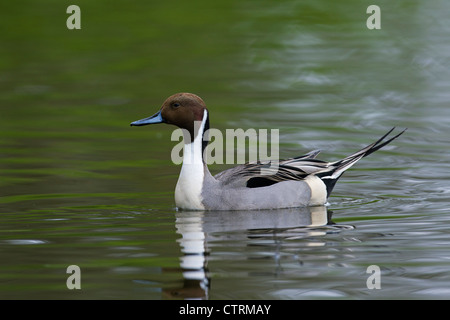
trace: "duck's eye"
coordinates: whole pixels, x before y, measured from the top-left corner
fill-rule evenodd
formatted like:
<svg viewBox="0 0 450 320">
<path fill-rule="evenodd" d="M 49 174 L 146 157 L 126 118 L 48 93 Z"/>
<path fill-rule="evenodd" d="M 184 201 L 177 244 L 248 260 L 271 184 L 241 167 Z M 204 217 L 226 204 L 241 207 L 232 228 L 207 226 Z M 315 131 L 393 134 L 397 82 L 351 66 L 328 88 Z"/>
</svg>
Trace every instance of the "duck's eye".
<svg viewBox="0 0 450 320">
<path fill-rule="evenodd" d="M 177 108 L 181 105 L 178 103 L 174 103 L 171 105 L 175 108 Z"/>
</svg>

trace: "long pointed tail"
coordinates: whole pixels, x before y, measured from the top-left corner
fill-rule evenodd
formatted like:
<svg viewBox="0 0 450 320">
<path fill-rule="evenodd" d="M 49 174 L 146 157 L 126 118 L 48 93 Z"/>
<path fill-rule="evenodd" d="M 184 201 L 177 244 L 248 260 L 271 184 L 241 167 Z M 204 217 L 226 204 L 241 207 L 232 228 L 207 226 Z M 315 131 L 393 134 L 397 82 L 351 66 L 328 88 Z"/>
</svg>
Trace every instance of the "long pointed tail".
<svg viewBox="0 0 450 320">
<path fill-rule="evenodd" d="M 408 129 L 405 129 L 398 134 L 391 138 L 385 141 L 382 141 L 396 128 L 394 127 L 379 139 L 375 142 L 356 152 L 350 155 L 343 159 L 330 163 L 327 169 L 317 174 L 316 174 L 325 184 L 327 188 L 327 192 L 328 196 L 329 196 L 335 184 L 342 174 L 353 165 L 362 158 L 367 156 L 385 146 L 404 133 Z"/>
</svg>

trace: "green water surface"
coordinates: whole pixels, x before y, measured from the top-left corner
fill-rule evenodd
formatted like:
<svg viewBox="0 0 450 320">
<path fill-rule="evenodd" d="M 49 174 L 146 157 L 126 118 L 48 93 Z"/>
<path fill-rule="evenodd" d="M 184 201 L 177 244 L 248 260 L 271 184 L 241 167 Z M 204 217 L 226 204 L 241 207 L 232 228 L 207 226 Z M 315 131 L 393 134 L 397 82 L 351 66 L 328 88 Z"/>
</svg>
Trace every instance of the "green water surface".
<svg viewBox="0 0 450 320">
<path fill-rule="evenodd" d="M 381 30 L 369 30 L 366 26 L 368 1 L 249 1 L 137 1 L 33 1 L 20 0 L 0 3 L 0 298 L 5 299 L 398 299 L 450 299 L 449 141 L 450 109 L 450 57 L 448 13 L 450 6 L 446 1 L 376 1 L 381 10 Z M 211 126 L 220 129 L 280 129 L 280 156 L 284 158 L 303 154 L 314 149 L 323 149 L 319 159 L 337 160 L 369 144 L 394 126 L 409 130 L 394 143 L 356 164 L 338 183 L 327 207 L 318 211 L 303 209 L 262 212 L 177 212 L 173 194 L 180 167 L 172 163 L 169 156 L 176 142 L 169 141 L 174 127 L 163 125 L 138 128 L 129 126 L 129 122 L 154 114 L 167 96 L 180 91 L 197 93 L 204 99 L 211 113 Z M 81 30 L 68 30 L 66 8 L 73 3 L 81 8 Z M 66 268 L 77 264 L 81 271 L 81 290 L 68 290 Z M 381 289 L 367 289 L 370 264 L 381 268 Z M 214 164 L 209 167 L 213 173 L 229 166 Z"/>
</svg>

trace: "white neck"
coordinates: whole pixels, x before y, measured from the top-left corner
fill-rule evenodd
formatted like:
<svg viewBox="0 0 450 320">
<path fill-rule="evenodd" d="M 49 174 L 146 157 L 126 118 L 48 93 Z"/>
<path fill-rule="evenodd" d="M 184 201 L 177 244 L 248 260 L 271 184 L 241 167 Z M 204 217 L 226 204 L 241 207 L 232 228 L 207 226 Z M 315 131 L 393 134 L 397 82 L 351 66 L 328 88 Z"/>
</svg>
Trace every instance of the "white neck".
<svg viewBox="0 0 450 320">
<path fill-rule="evenodd" d="M 204 164 L 202 155 L 203 151 L 202 149 L 203 133 L 207 117 L 208 117 L 207 111 L 205 110 L 200 126 L 197 131 L 197 134 L 193 142 L 189 139 L 185 139 L 183 154 L 183 162 L 180 174 L 175 191 L 175 201 L 178 208 L 188 209 L 203 210 L 204 208 L 202 201 L 201 193 L 203 184 L 204 174 Z"/>
</svg>

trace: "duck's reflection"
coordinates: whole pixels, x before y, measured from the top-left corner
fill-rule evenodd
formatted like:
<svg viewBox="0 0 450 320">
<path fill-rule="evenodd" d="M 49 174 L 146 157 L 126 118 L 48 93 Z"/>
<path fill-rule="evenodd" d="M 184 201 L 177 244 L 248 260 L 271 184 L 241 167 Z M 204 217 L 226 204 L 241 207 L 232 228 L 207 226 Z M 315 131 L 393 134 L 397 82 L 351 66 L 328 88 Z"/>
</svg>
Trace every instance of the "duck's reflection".
<svg viewBox="0 0 450 320">
<path fill-rule="evenodd" d="M 200 211 L 181 211 L 176 213 L 176 228 L 181 237 L 178 241 L 183 255 L 180 259 L 180 266 L 184 277 L 183 285 L 179 288 L 164 291 L 170 298 L 199 299 L 207 299 L 210 285 L 209 271 L 207 267 L 209 251 L 208 246 L 209 240 L 221 238 L 236 241 L 247 239 L 254 237 L 257 230 L 270 232 L 281 239 L 292 236 L 292 232 L 298 236 L 307 237 L 321 233 L 325 234 L 327 229 L 320 230 L 320 227 L 334 224 L 331 220 L 332 213 L 325 206 L 298 208 L 271 210 L 247 211 L 210 211 L 206 212 Z"/>
</svg>

